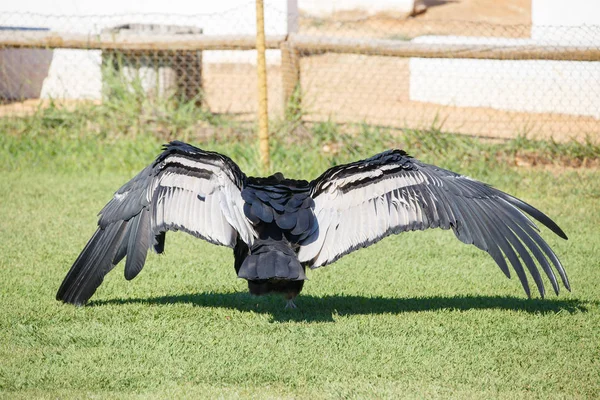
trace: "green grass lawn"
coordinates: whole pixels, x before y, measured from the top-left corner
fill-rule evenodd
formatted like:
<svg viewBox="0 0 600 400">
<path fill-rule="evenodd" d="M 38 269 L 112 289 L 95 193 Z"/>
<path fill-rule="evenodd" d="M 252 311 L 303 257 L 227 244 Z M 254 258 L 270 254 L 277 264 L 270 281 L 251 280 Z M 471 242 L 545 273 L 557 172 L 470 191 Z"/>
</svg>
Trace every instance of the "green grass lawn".
<svg viewBox="0 0 600 400">
<path fill-rule="evenodd" d="M 565 242 L 544 228 L 543 235 L 558 254 L 569 275 L 574 292 L 527 299 L 517 278 L 507 280 L 488 254 L 459 242 L 450 231 L 433 231 L 402 234 L 352 254 L 327 267 L 312 271 L 294 310 L 285 310 L 283 297 L 253 297 L 248 294 L 245 281 L 235 278 L 231 249 L 213 246 L 181 233 L 168 233 L 165 255 L 151 254 L 142 273 L 132 282 L 125 281 L 121 264 L 108 276 L 88 306 L 79 308 L 57 302 L 54 297 L 63 277 L 95 229 L 97 213 L 116 189 L 158 153 L 157 140 L 113 142 L 63 138 L 59 147 L 48 139 L 3 138 L 0 153 L 6 161 L 1 174 L 0 239 L 0 396 L 7 398 L 206 398 L 210 397 L 307 398 L 599 398 L 600 392 L 600 174 L 599 170 L 515 169 L 490 161 L 464 161 L 418 149 L 419 158 L 467 173 L 526 200 L 547 213 L 563 228 L 571 240 Z M 313 145 L 274 149 L 274 163 L 292 176 L 312 179 L 333 161 Z M 227 152 L 245 169 L 255 173 L 253 150 L 242 144 L 214 143 L 203 146 Z M 335 161 L 371 155 L 372 148 L 359 148 Z"/>
</svg>

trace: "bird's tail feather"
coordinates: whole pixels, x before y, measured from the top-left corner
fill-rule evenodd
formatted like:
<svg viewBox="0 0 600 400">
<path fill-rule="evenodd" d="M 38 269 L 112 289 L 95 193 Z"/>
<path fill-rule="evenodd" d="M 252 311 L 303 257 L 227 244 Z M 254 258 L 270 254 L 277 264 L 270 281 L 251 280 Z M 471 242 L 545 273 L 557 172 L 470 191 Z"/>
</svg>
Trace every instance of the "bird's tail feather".
<svg viewBox="0 0 600 400">
<path fill-rule="evenodd" d="M 98 228 L 81 253 L 69 271 L 62 283 L 57 293 L 56 298 L 65 302 L 77 305 L 83 305 L 94 293 L 103 280 L 105 275 L 113 268 L 116 263 L 114 262 L 127 230 L 128 221 L 118 221 L 103 228 Z"/>
<path fill-rule="evenodd" d="M 250 280 L 265 280 L 272 279 L 295 280 L 305 280 L 306 276 L 304 270 L 299 261 L 294 251 L 288 243 L 271 239 L 263 240 L 258 239 L 252 246 L 248 255 L 243 262 L 238 273 L 238 277 Z"/>
</svg>

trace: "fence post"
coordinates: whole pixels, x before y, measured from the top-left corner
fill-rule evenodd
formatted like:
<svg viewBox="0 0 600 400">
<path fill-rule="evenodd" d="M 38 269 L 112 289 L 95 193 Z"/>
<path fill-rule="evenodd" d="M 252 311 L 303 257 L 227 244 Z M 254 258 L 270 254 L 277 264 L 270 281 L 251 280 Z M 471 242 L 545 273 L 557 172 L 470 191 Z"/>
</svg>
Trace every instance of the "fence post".
<svg viewBox="0 0 600 400">
<path fill-rule="evenodd" d="M 298 49 L 294 47 L 292 41 L 286 40 L 280 44 L 281 56 L 281 70 L 282 80 L 284 117 L 289 122 L 297 121 L 301 116 L 301 98 L 300 75 L 300 53 Z"/>
<path fill-rule="evenodd" d="M 259 139 L 259 149 L 261 165 L 264 172 L 268 172 L 270 168 L 269 139 L 268 122 L 267 78 L 266 73 L 265 44 L 264 21 L 264 7 L 263 0 L 256 0 L 256 38 L 257 60 L 258 92 L 258 117 L 259 129 L 258 133 Z"/>
</svg>

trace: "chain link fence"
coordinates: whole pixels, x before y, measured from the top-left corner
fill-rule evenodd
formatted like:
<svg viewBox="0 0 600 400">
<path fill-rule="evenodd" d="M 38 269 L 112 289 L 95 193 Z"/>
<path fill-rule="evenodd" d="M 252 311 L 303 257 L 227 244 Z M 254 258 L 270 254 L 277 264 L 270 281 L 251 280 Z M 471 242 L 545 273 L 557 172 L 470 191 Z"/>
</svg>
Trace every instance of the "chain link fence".
<svg viewBox="0 0 600 400">
<path fill-rule="evenodd" d="M 287 35 L 277 34 L 279 28 L 266 22 L 269 118 L 290 118 L 307 123 L 326 121 L 347 124 L 362 123 L 404 129 L 431 129 L 478 136 L 506 138 L 522 135 L 560 140 L 598 138 L 600 133 L 600 26 L 558 27 L 455 21 L 422 20 L 387 13 L 367 14 L 356 11 L 318 17 L 301 14 L 295 24 L 297 32 Z M 122 15 L 77 17 L 6 13 L 0 16 L 0 117 L 17 117 L 30 114 L 52 101 L 71 108 L 84 103 L 100 104 L 125 91 L 149 98 L 188 104 L 245 121 L 255 121 L 257 106 L 256 56 L 251 35 L 214 35 L 214 27 L 226 24 L 248 32 L 253 30 L 253 19 L 242 9 L 217 14 L 189 16 L 173 15 Z M 281 11 L 280 17 L 284 21 L 288 15 Z"/>
</svg>

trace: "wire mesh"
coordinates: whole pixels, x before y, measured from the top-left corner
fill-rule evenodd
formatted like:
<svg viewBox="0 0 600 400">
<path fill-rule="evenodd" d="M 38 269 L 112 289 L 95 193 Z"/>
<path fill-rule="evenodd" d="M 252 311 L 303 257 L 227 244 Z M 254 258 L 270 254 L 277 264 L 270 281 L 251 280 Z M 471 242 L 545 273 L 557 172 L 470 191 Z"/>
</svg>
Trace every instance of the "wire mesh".
<svg viewBox="0 0 600 400">
<path fill-rule="evenodd" d="M 294 48 L 294 34 L 267 50 L 269 118 L 282 118 L 292 105 L 296 117 L 306 122 L 331 121 L 342 123 L 365 123 L 397 128 L 430 129 L 480 136 L 504 138 L 526 135 L 560 140 L 598 138 L 600 123 L 600 26 L 533 26 L 526 23 L 510 24 L 407 18 L 389 13 L 367 14 L 355 11 L 318 17 L 300 14 L 296 36 L 311 39 L 317 49 Z M 100 104 L 124 91 L 153 99 L 190 103 L 214 113 L 231 115 L 239 119 L 255 121 L 257 109 L 256 55 L 254 50 L 237 50 L 232 38 L 227 50 L 143 49 L 122 50 L 77 48 L 25 48 L 0 42 L 0 117 L 16 117 L 32 113 L 52 100 L 73 107 L 81 103 Z M 213 35 L 223 23 L 236 28 L 232 33 L 252 35 L 254 16 L 239 8 L 222 13 L 190 16 L 174 15 L 50 16 L 25 13 L 6 13 L 0 16 L 0 33 L 27 34 L 34 28 L 43 33 L 45 28 L 54 34 L 79 33 L 93 35 L 110 34 L 137 38 L 149 43 L 164 35 Z M 462 45 L 493 49 L 518 49 L 535 47 L 548 54 L 548 59 L 510 59 L 510 50 L 502 60 L 462 58 L 441 53 L 439 57 L 396 57 L 371 51 L 367 54 L 319 51 L 317 45 L 336 39 L 357 39 L 390 45 L 410 43 L 433 47 Z M 288 17 L 284 11 L 275 11 L 279 18 L 266 19 L 266 36 L 281 33 L 281 21 Z M 560 59 L 563 49 L 573 50 Z"/>
</svg>

